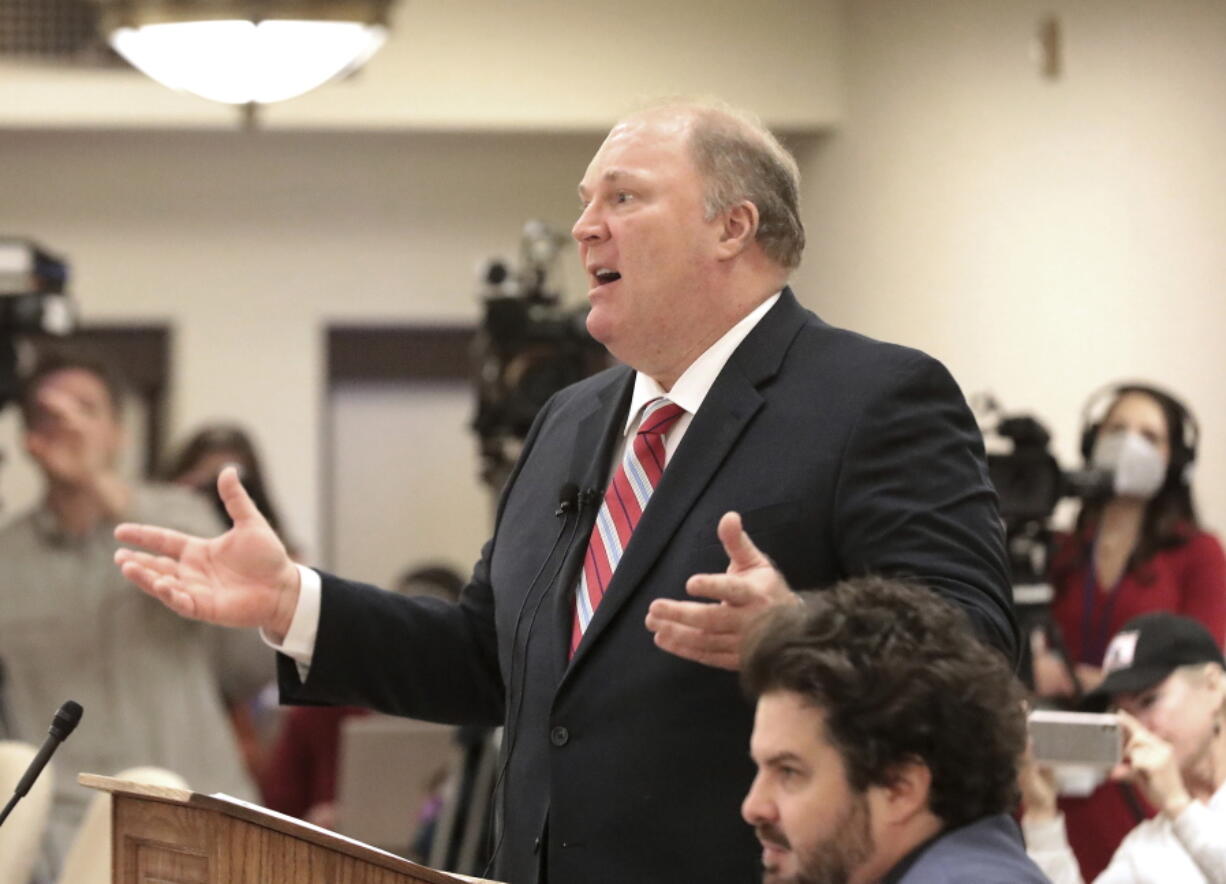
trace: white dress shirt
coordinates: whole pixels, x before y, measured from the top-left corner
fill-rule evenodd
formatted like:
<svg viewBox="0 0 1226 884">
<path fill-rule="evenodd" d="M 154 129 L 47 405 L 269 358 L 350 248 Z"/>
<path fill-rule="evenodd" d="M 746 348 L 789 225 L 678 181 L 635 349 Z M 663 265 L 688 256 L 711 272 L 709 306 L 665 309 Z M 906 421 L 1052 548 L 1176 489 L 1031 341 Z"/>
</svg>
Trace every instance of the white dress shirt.
<svg viewBox="0 0 1226 884">
<path fill-rule="evenodd" d="M 731 355 L 777 301 L 781 293 L 777 292 L 756 307 L 692 362 L 667 392 L 653 379 L 641 372 L 636 372 L 634 387 L 621 439 L 611 463 L 619 463 L 623 457 L 626 445 L 637 428 L 644 405 L 662 395 L 685 410 L 670 430 L 665 441 L 666 464 L 679 445 L 697 411 Z M 300 676 L 304 681 L 313 655 L 320 612 L 321 580 L 319 574 L 312 569 L 299 565 L 300 581 L 299 599 L 288 631 L 282 644 L 274 643 L 262 629 L 261 634 L 267 644 L 297 661 Z"/>
</svg>

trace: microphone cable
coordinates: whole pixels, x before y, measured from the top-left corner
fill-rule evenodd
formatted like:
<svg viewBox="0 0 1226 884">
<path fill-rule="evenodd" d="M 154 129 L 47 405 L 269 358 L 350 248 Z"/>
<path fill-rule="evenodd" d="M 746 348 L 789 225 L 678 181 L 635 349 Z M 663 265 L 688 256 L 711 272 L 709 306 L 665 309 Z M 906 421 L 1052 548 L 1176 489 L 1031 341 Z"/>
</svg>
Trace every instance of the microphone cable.
<svg viewBox="0 0 1226 884">
<path fill-rule="evenodd" d="M 500 792 L 504 784 L 516 742 L 518 718 L 522 708 L 527 656 L 536 617 L 547 592 L 541 592 L 532 608 L 522 654 L 522 665 L 518 667 L 520 685 L 516 686 L 515 653 L 517 649 L 519 629 L 523 614 L 539 576 L 552 558 L 567 528 L 569 504 L 574 506 L 575 517 L 564 550 L 551 577 L 544 585 L 547 590 L 558 578 L 575 541 L 582 511 L 591 497 L 591 489 L 580 491 L 575 483 L 566 483 L 559 495 L 564 496 L 555 515 L 564 519 L 563 525 L 521 603 L 512 637 L 511 671 L 508 679 L 513 705 L 507 717 L 508 741 L 491 794 L 491 812 L 496 817 Z M 501 847 L 506 825 L 497 825 L 498 834 L 482 874 L 484 878 L 490 874 Z"/>
</svg>

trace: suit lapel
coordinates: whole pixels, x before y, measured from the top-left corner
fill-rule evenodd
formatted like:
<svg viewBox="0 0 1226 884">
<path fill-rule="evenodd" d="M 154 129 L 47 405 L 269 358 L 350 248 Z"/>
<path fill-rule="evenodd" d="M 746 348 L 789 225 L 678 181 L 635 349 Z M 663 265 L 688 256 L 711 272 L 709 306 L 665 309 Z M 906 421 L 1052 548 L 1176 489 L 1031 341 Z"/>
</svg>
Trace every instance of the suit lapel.
<svg viewBox="0 0 1226 884">
<path fill-rule="evenodd" d="M 808 315 L 786 288 L 781 298 L 733 354 L 708 393 L 666 469 L 641 518 L 563 680 L 563 685 L 629 598 L 637 590 L 719 468 L 765 400 L 756 387 L 777 372 L 788 346 Z M 587 534 L 578 543 L 586 552 Z M 676 579 L 683 581 L 691 575 L 678 575 Z"/>
</svg>

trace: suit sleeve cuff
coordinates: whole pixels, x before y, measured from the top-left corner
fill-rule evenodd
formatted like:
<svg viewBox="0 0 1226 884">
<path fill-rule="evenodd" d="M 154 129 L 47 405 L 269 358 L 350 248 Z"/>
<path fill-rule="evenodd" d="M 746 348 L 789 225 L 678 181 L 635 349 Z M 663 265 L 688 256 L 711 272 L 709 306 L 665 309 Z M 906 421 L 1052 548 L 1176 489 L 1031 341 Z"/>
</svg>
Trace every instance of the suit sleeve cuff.
<svg viewBox="0 0 1226 884">
<path fill-rule="evenodd" d="M 273 649 L 296 661 L 300 680 L 305 681 L 312 661 L 319 621 L 321 602 L 321 579 L 316 571 L 301 565 L 297 565 L 300 577 L 299 597 L 290 625 L 283 642 L 277 645 L 264 630 L 260 630 L 261 639 Z"/>
</svg>

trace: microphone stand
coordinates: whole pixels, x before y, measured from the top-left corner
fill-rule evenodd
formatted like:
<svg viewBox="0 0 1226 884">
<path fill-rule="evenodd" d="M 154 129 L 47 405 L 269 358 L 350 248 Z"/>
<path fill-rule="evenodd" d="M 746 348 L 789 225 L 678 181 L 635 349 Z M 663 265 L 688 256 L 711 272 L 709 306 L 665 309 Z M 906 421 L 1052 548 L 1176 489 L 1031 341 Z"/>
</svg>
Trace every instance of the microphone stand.
<svg viewBox="0 0 1226 884">
<path fill-rule="evenodd" d="M 58 747 L 75 729 L 83 712 L 82 707 L 74 701 L 70 700 L 64 703 L 57 712 L 49 729 L 48 736 L 16 786 L 13 795 L 0 814 L 0 825 L 6 820 L 20 799 L 26 795 Z"/>
</svg>

